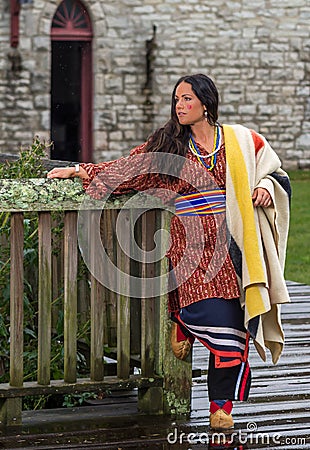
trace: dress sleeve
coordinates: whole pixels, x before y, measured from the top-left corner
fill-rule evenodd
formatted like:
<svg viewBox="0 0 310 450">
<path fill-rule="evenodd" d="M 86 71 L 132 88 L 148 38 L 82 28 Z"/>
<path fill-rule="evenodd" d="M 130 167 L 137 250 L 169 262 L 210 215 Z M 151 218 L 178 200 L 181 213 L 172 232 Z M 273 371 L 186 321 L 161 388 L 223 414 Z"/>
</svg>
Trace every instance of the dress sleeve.
<svg viewBox="0 0 310 450">
<path fill-rule="evenodd" d="M 82 168 L 86 171 L 89 177 L 88 179 L 83 179 L 83 187 L 88 194 L 95 199 L 102 199 L 108 194 L 113 194 L 117 195 L 131 193 L 131 192 L 148 190 L 148 193 L 159 198 L 166 204 L 171 204 L 182 187 L 182 180 L 180 179 L 175 182 L 171 183 L 161 177 L 159 172 L 156 168 L 156 157 L 154 162 L 153 154 L 145 152 L 146 142 L 132 150 L 128 156 L 120 158 L 116 160 L 97 164 L 85 163 L 80 164 Z"/>
<path fill-rule="evenodd" d="M 80 165 L 87 173 L 89 178 L 85 178 L 81 181 L 83 181 L 83 189 L 87 189 L 93 180 L 96 176 L 110 167 L 113 167 L 114 164 L 120 161 L 128 159 L 128 157 L 123 157 L 116 160 L 98 163 L 80 163 Z M 137 154 L 142 153 L 145 147 L 146 143 L 136 147 L 131 150 L 129 156 L 131 156 Z"/>
<path fill-rule="evenodd" d="M 147 162 L 142 156 L 145 152 L 145 143 L 131 150 L 129 156 L 123 157 L 116 160 L 96 164 L 88 163 L 80 163 L 81 167 L 86 171 L 89 177 L 83 179 L 83 187 L 89 195 L 96 199 L 102 199 L 108 191 L 113 192 L 113 194 L 125 194 L 133 191 L 142 190 L 157 186 L 158 182 L 156 175 L 151 174 L 147 166 Z M 136 158 L 139 154 L 140 156 Z"/>
</svg>

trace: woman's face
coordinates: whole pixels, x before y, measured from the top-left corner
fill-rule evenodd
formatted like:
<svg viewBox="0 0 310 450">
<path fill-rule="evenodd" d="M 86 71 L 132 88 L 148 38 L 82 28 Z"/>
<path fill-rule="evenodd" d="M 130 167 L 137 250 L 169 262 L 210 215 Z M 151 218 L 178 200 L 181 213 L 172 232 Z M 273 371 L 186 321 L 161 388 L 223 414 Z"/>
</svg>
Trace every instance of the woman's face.
<svg viewBox="0 0 310 450">
<path fill-rule="evenodd" d="M 175 111 L 179 121 L 180 125 L 188 125 L 192 126 L 199 122 L 204 121 L 205 119 L 204 113 L 206 109 L 194 92 L 193 92 L 191 84 L 183 81 L 177 86 L 175 94 Z"/>
</svg>

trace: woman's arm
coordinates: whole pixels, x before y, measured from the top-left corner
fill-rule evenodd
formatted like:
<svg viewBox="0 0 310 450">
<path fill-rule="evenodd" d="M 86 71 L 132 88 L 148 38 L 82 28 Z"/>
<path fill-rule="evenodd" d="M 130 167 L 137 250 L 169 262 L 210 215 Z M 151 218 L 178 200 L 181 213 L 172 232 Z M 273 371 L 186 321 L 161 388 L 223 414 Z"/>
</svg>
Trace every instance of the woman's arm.
<svg viewBox="0 0 310 450">
<path fill-rule="evenodd" d="M 56 168 L 50 171 L 47 175 L 48 178 L 70 178 L 78 176 L 83 180 L 83 187 L 89 195 L 96 199 L 104 198 L 107 192 L 115 194 L 124 194 L 163 186 L 158 174 L 150 168 L 152 160 L 152 154 L 148 153 L 146 154 L 144 150 L 146 144 L 144 143 L 131 151 L 129 156 L 124 157 L 111 161 L 96 164 L 90 163 L 80 163 L 77 171 L 75 166 L 63 168 Z"/>
<path fill-rule="evenodd" d="M 47 177 L 50 178 L 62 178 L 62 179 L 78 177 L 84 181 L 88 180 L 88 184 L 94 178 L 101 172 L 105 170 L 110 165 L 111 165 L 117 161 L 126 160 L 126 156 L 118 160 L 114 160 L 106 162 L 96 163 L 84 163 L 76 164 L 71 167 L 59 167 L 55 168 L 48 172 Z M 136 147 L 130 151 L 130 156 L 138 154 L 143 153 L 146 143 Z"/>
</svg>

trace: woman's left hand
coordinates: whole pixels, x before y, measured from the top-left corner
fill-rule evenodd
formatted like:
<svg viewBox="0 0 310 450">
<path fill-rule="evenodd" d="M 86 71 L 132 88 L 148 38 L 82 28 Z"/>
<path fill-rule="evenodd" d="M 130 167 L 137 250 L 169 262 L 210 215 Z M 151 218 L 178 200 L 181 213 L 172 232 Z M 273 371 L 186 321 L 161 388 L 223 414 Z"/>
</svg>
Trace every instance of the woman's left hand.
<svg viewBox="0 0 310 450">
<path fill-rule="evenodd" d="M 256 207 L 260 206 L 263 207 L 267 207 L 271 206 L 272 202 L 272 199 L 270 194 L 267 189 L 259 187 L 254 189 L 254 192 L 252 196 L 253 204 Z"/>
</svg>

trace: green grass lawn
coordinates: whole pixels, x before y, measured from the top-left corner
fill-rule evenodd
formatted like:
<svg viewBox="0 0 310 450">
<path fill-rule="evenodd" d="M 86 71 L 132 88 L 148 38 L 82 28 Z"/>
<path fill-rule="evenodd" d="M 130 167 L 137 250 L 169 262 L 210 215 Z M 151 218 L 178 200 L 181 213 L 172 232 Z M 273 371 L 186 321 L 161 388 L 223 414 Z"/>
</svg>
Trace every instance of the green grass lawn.
<svg viewBox="0 0 310 450">
<path fill-rule="evenodd" d="M 310 285 L 310 207 L 310 171 L 295 171 L 289 173 L 292 186 L 292 193 L 291 216 L 289 237 L 288 244 L 286 264 L 285 277 L 288 280 L 304 283 Z"/>
</svg>

